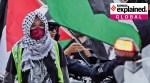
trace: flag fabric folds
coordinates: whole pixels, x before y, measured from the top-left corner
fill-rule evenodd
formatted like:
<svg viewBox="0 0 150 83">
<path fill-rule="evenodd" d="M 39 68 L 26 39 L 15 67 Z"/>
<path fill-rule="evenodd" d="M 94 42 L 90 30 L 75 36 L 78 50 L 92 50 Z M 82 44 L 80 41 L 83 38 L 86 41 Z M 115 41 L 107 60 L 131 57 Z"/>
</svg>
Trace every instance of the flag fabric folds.
<svg viewBox="0 0 150 83">
<path fill-rule="evenodd" d="M 128 37 L 133 39 L 140 48 L 141 42 L 138 32 L 131 26 L 131 25 L 123 23 L 117 21 L 111 20 L 104 14 L 98 13 L 94 14 L 94 13 L 91 7 L 91 3 L 87 0 L 46 0 L 46 2 L 49 8 L 49 12 L 52 18 L 57 22 L 63 26 L 64 26 L 69 29 L 76 31 L 91 37 L 102 41 L 111 45 L 113 45 L 117 38 L 122 37 Z M 96 6 L 98 7 L 100 6 Z M 98 9 L 100 8 L 96 8 Z"/>
</svg>

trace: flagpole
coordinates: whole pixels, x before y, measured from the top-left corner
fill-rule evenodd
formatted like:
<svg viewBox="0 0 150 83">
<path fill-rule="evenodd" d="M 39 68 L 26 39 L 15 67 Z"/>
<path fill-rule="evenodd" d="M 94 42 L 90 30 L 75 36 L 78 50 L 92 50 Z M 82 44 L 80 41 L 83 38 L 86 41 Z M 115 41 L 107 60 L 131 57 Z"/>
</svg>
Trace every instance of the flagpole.
<svg viewBox="0 0 150 83">
<path fill-rule="evenodd" d="M 83 44 L 81 42 L 70 29 L 69 31 L 77 43 Z"/>
<path fill-rule="evenodd" d="M 81 42 L 75 35 L 72 31 L 65 28 L 65 31 L 66 29 L 69 34 L 70 32 L 70 34 L 76 42 L 82 44 Z M 80 56 L 85 62 L 88 66 L 91 66 L 89 62 L 84 58 L 82 54 L 78 51 Z"/>
</svg>

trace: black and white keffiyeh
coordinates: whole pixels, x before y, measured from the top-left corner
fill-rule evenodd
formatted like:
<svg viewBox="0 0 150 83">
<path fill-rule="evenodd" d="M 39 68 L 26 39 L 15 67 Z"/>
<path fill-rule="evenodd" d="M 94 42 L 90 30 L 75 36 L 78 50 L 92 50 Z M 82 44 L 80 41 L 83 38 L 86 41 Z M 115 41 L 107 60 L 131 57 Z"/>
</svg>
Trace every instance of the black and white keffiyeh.
<svg viewBox="0 0 150 83">
<path fill-rule="evenodd" d="M 46 5 L 34 11 L 29 13 L 24 19 L 22 24 L 22 28 L 24 35 L 14 46 L 13 48 L 17 50 L 19 45 L 20 46 L 23 48 L 21 64 L 21 70 L 22 72 L 26 72 L 28 69 L 30 72 L 28 76 L 28 83 L 52 83 L 52 81 L 45 65 L 43 62 L 43 58 L 47 57 L 49 52 L 50 54 L 50 55 L 54 61 L 55 65 L 56 64 L 55 55 L 54 40 L 52 39 L 48 30 L 48 25 L 47 20 L 45 16 L 46 11 L 47 13 L 48 7 Z M 41 21 L 45 24 L 45 35 L 39 40 L 32 39 L 30 35 L 30 29 L 36 17 L 39 17 Z"/>
<path fill-rule="evenodd" d="M 35 10 L 35 11 L 30 13 L 24 18 L 23 22 L 22 27 L 24 34 L 24 35 L 20 41 L 19 42 L 20 46 L 23 48 L 24 48 L 22 56 L 22 60 L 21 65 L 22 71 L 25 71 L 33 68 L 34 66 L 34 65 L 33 61 L 40 60 L 47 56 L 49 51 L 52 54 L 50 54 L 53 59 L 55 59 L 54 45 L 54 41 L 50 36 L 49 32 L 48 31 L 48 25 L 46 17 L 40 12 Z M 43 37 L 39 40 L 35 40 L 30 37 L 30 28 L 32 24 L 33 23 L 36 16 L 40 18 L 41 20 L 45 25 L 45 36 Z"/>
</svg>

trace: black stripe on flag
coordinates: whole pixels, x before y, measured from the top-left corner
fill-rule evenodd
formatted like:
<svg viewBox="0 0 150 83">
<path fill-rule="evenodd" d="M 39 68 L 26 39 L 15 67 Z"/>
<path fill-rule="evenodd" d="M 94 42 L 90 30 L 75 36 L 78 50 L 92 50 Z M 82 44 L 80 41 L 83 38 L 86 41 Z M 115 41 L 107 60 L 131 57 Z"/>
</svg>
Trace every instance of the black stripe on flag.
<svg viewBox="0 0 150 83">
<path fill-rule="evenodd" d="M 6 23 L 6 18 L 5 20 L 6 17 L 6 13 L 7 15 L 6 11 L 7 7 L 7 1 L 9 0 L 1 0 L 0 5 L 0 40 L 1 38 L 3 29 Z"/>
<path fill-rule="evenodd" d="M 98 14 L 102 13 L 106 14 L 106 11 L 103 0 L 89 0 L 90 5 L 94 14 Z"/>
<path fill-rule="evenodd" d="M 109 17 L 110 13 L 110 3 L 113 3 L 113 0 L 89 0 L 89 3 L 91 7 L 94 14 L 98 14 L 103 13 Z"/>
</svg>

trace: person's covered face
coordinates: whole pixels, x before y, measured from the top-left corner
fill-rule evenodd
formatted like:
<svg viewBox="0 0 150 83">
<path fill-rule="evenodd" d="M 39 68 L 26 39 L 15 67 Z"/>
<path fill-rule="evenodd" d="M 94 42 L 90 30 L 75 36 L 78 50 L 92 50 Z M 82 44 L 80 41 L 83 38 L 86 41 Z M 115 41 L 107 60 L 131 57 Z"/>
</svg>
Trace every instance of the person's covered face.
<svg viewBox="0 0 150 83">
<path fill-rule="evenodd" d="M 52 38 L 54 39 L 57 33 L 57 28 L 52 29 L 54 30 L 49 30 L 51 37 Z"/>
<path fill-rule="evenodd" d="M 52 40 L 51 39 L 48 29 L 48 24 L 47 20 L 45 16 L 46 15 L 41 12 L 37 10 L 36 10 L 32 12 L 31 12 L 25 16 L 24 20 L 23 21 L 22 26 L 23 34 L 24 34 L 21 40 L 22 43 L 24 47 L 30 47 L 30 49 L 34 49 L 43 45 L 48 41 Z"/>
<path fill-rule="evenodd" d="M 32 25 L 31 26 L 30 31 L 30 35 L 32 39 L 39 40 L 45 35 L 45 25 L 41 20 L 39 17 L 35 17 L 35 19 Z"/>
<path fill-rule="evenodd" d="M 53 22 L 49 23 L 51 22 L 48 23 L 49 29 L 49 33 L 50 31 L 51 38 L 55 39 L 56 35 L 58 34 L 58 30 L 60 26 L 56 23 L 51 23 Z"/>
</svg>

